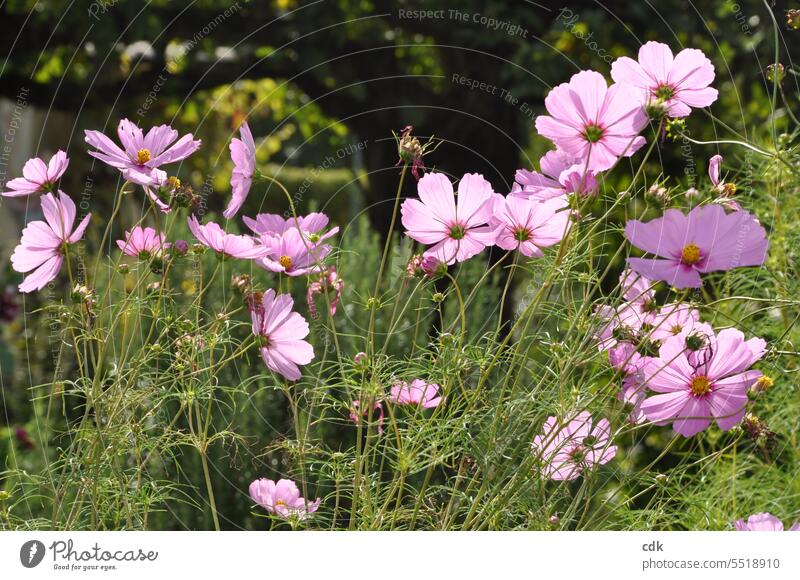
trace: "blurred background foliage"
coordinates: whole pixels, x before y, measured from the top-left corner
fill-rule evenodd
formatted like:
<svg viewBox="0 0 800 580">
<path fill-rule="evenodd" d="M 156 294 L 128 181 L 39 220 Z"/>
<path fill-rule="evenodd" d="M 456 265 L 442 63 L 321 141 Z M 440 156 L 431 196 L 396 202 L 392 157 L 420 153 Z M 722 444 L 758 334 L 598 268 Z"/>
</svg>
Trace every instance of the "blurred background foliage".
<svg viewBox="0 0 800 580">
<path fill-rule="evenodd" d="M 246 118 L 257 140 L 259 168 L 285 183 L 301 213 L 322 209 L 343 227 L 339 271 L 348 273 L 342 331 L 344 353 L 359 350 L 367 299 L 379 257 L 374 250 L 387 228 L 398 175 L 392 132 L 411 124 L 420 138 L 434 135 L 444 142 L 425 162 L 455 177 L 467 172 L 480 172 L 503 194 L 509 190 L 517 167 L 531 168 L 551 145 L 534 134 L 533 123 L 548 90 L 582 68 L 593 68 L 608 76 L 613 58 L 634 54 L 647 39 L 703 50 L 715 64 L 720 98 L 709 111 L 697 111 L 687 122 L 688 133 L 697 141 L 736 137 L 771 148 L 773 119 L 779 132 L 791 131 L 787 104 L 798 110 L 797 62 L 800 33 L 785 26 L 785 9 L 800 7 L 795 2 L 661 0 L 657 2 L 603 1 L 363 1 L 341 0 L 293 1 L 197 0 L 192 2 L 108 0 L 5 0 L 1 20 L 0 108 L 7 145 L 0 161 L 2 183 L 19 174 L 26 159 L 66 149 L 72 161 L 61 188 L 89 202 L 97 225 L 103 225 L 119 183 L 118 173 L 87 156 L 82 131 L 88 128 L 114 133 L 118 119 L 127 117 L 144 128 L 166 122 L 203 140 L 203 149 L 182 163 L 177 174 L 203 196 L 209 213 L 219 212 L 230 196 L 228 144 Z M 729 287 L 771 298 L 799 296 L 797 215 L 796 182 L 787 189 L 771 167 L 737 149 L 666 141 L 646 169 L 649 181 L 670 174 L 670 187 L 705 186 L 708 157 L 721 151 L 747 203 L 759 216 L 784 216 L 768 220 L 773 247 L 769 279 L 759 279 L 760 287 L 735 273 L 726 279 Z M 0 296 L 2 335 L 0 339 L 0 468 L 37 473 L 48 459 L 41 456 L 43 426 L 34 423 L 28 386 L 44 384 L 53 374 L 47 319 L 32 327 L 17 311 L 37 312 L 52 296 L 19 298 L 13 290 Z M 279 441 L 266 450 L 249 446 L 268 439 L 265 424 L 283 434 L 291 419 L 273 391 L 257 389 L 251 402 L 256 414 L 232 404 L 218 428 L 234 423 L 244 439 L 231 438 L 212 448 L 225 527 L 262 527 L 250 517 L 244 489 L 253 477 L 280 474 L 292 464 L 293 450 Z M 163 482 L 174 482 L 186 501 L 173 504 L 152 527 L 209 528 L 208 515 L 190 506 L 203 500 L 186 491 L 201 486 L 194 454 L 164 465 Z M 0 290 L 19 282 L 6 260 L 25 220 L 34 218 L 39 209 L 24 199 L 3 199 L 0 208 Z M 681 522 L 674 512 L 630 524 L 673 528 L 704 521 L 724 525 L 730 513 L 677 486 L 674 497 L 684 496 L 693 523 Z M 794 377 L 778 386 L 769 412 L 792 448 L 797 450 L 797 391 Z M 721 318 L 751 316 L 750 331 L 772 340 L 796 340 L 782 332 L 790 312 L 771 311 L 748 313 L 722 310 Z M 771 12 L 780 24 L 779 50 L 787 74 L 773 118 L 766 66 L 775 60 Z M 469 322 L 476 328 L 494 328 L 501 278 L 477 300 Z M 241 213 L 285 212 L 286 202 L 275 188 L 255 188 Z M 756 456 L 732 464 L 756 490 L 770 489 Z M 646 464 L 666 442 L 665 434 L 655 434 L 627 460 Z M 787 476 L 796 456 L 770 481 L 797 503 L 798 483 Z M 457 273 L 467 288 L 488 266 L 474 260 Z M 354 437 L 340 408 L 342 428 L 329 435 L 347 448 Z M 414 340 L 400 333 L 388 352 L 407 357 Z M 412 248 L 398 243 L 392 255 L 394 272 L 401 271 Z M 621 169 L 607 181 L 608 188 L 623 190 L 629 177 Z M 726 490 L 726 480 L 708 481 L 709 499 Z M 153 504 L 169 492 L 153 484 Z M 407 181 L 404 195 L 414 195 L 414 181 Z M 607 244 L 620 240 L 618 232 L 608 232 Z M 233 374 L 220 379 L 233 386 L 238 379 Z M 304 300 L 302 289 L 295 287 L 296 301 Z M 635 212 L 649 211 L 640 200 Z M 432 337 L 439 323 L 430 321 Z"/>
</svg>

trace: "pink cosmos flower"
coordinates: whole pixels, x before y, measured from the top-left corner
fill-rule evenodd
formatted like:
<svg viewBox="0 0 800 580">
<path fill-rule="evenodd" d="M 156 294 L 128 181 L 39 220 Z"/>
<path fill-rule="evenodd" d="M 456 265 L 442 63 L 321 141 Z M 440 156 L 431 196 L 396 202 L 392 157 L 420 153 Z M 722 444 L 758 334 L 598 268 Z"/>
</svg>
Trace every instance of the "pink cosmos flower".
<svg viewBox="0 0 800 580">
<path fill-rule="evenodd" d="M 291 228 L 298 229 L 309 235 L 311 241 L 319 241 L 319 238 L 315 238 L 312 234 L 318 234 L 322 236 L 321 231 L 329 224 L 329 218 L 325 214 L 315 212 L 305 216 L 291 217 L 285 218 L 276 214 L 258 214 L 255 219 L 245 216 L 243 218 L 245 225 L 258 235 L 272 234 L 277 235 L 281 235 Z M 338 226 L 333 228 L 326 236 L 327 237 L 338 232 Z"/>
<path fill-rule="evenodd" d="M 594 71 L 582 71 L 572 76 L 571 80 L 552 89 L 544 101 L 549 116 L 538 116 L 535 122 L 537 131 L 554 142 L 565 154 L 588 163 L 588 169 L 599 171 L 609 169 L 620 156 L 630 157 L 645 144 L 645 139 L 637 134 L 647 125 L 648 121 L 635 88 L 626 84 L 615 84 L 609 87 L 601 74 Z"/>
<path fill-rule="evenodd" d="M 440 385 L 433 383 L 428 383 L 421 379 L 415 379 L 410 384 L 403 381 L 394 383 L 391 387 L 388 399 L 392 402 L 399 405 L 417 405 L 427 409 L 437 407 L 444 399 L 439 395 Z"/>
<path fill-rule="evenodd" d="M 195 216 L 191 215 L 188 219 L 188 227 L 198 241 L 213 250 L 221 256 L 245 259 L 256 259 L 266 255 L 267 249 L 249 236 L 228 234 L 217 224 L 212 221 L 202 226 Z"/>
<path fill-rule="evenodd" d="M 34 158 L 27 161 L 23 168 L 23 177 L 10 180 L 6 185 L 7 191 L 2 192 L 2 196 L 9 197 L 17 197 L 40 193 L 51 192 L 55 190 L 57 182 L 67 169 L 69 163 L 69 159 L 64 151 L 59 150 L 46 165 L 41 158 Z"/>
<path fill-rule="evenodd" d="M 230 144 L 231 158 L 234 164 L 234 169 L 231 177 L 232 199 L 223 213 L 226 219 L 232 218 L 239 210 L 244 203 L 248 195 L 256 169 L 256 149 L 253 137 L 246 121 L 240 128 L 241 139 L 233 138 Z"/>
<path fill-rule="evenodd" d="M 555 149 L 546 153 L 539 161 L 541 173 L 518 168 L 515 177 L 515 182 L 509 195 L 538 200 L 545 200 L 560 197 L 564 197 L 568 194 L 575 193 L 582 195 L 593 195 L 598 191 L 599 187 L 595 172 L 591 170 L 584 171 L 586 163 L 576 158 L 571 157 L 559 149 Z"/>
<path fill-rule="evenodd" d="M 662 341 L 675 336 L 685 336 L 691 333 L 697 328 L 700 323 L 700 312 L 689 305 L 676 303 L 662 306 L 652 317 L 651 325 L 652 329 L 649 334 L 651 340 Z"/>
<path fill-rule="evenodd" d="M 269 369 L 280 374 L 289 380 L 297 380 L 302 376 L 298 365 L 306 365 L 315 357 L 312 345 L 303 339 L 310 333 L 307 321 L 299 314 L 292 311 L 294 299 L 288 294 L 278 294 L 272 289 L 268 289 L 260 298 L 256 296 L 250 303 L 253 332 L 261 341 L 260 350 L 264 361 Z"/>
<path fill-rule="evenodd" d="M 490 220 L 490 225 L 496 232 L 496 245 L 506 250 L 517 250 L 523 255 L 529 257 L 543 257 L 542 249 L 557 244 L 563 239 L 569 228 L 569 212 L 564 210 L 569 206 L 563 198 L 557 198 L 541 201 L 516 197 L 510 195 L 495 205 L 494 214 Z"/>
<path fill-rule="evenodd" d="M 188 134 L 178 139 L 178 132 L 167 125 L 152 127 L 145 136 L 140 128 L 126 118 L 119 122 L 117 133 L 123 147 L 121 148 L 101 132 L 92 130 L 85 130 L 85 141 L 97 151 L 89 151 L 90 155 L 121 171 L 126 180 L 145 186 L 154 184 L 153 169 L 185 159 L 200 147 L 202 141 L 194 139 L 192 134 Z"/>
<path fill-rule="evenodd" d="M 351 402 L 349 413 L 349 418 L 356 426 L 360 425 L 363 418 L 367 418 L 369 414 L 369 408 L 361 409 L 361 404 L 359 400 L 355 400 Z M 384 430 L 383 428 L 384 420 L 384 412 L 382 404 L 379 400 L 373 403 L 373 411 L 377 416 L 375 417 L 377 425 L 378 434 L 382 434 Z"/>
<path fill-rule="evenodd" d="M 695 351 L 689 350 L 683 337 L 668 339 L 660 346 L 658 358 L 649 359 L 642 371 L 645 375 L 647 388 L 656 393 L 641 404 L 641 409 L 650 421 L 662 424 L 673 422 L 674 431 L 686 437 L 690 437 L 707 428 L 713 418 L 723 431 L 727 431 L 739 422 L 744 414 L 748 388 L 763 374 L 758 370 L 746 370 L 764 355 L 765 342 L 759 338 L 745 341 L 744 336 L 739 330 L 730 328 L 721 331 L 706 344 Z"/>
<path fill-rule="evenodd" d="M 143 228 L 137 225 L 133 230 L 125 232 L 125 240 L 117 240 L 117 245 L 124 254 L 142 259 L 148 259 L 152 256 L 161 255 L 166 248 L 170 246 L 169 242 L 165 242 L 163 234 L 150 227 Z"/>
<path fill-rule="evenodd" d="M 660 101 L 665 105 L 669 117 L 684 117 L 690 114 L 691 108 L 706 107 L 712 104 L 718 97 L 718 91 L 708 86 L 713 82 L 715 75 L 714 66 L 701 50 L 689 48 L 682 50 L 675 57 L 667 44 L 651 41 L 641 45 L 638 56 L 638 62 L 628 57 L 621 57 L 612 64 L 611 75 L 615 82 L 628 84 L 638 88 L 640 104 L 645 105 L 654 101 Z"/>
<path fill-rule="evenodd" d="M 734 526 L 737 531 L 784 531 L 784 525 L 780 519 L 766 512 L 750 515 L 747 520 L 741 519 L 734 521 Z M 800 522 L 796 522 L 790 527 L 789 531 L 800 531 Z"/>
<path fill-rule="evenodd" d="M 24 273 L 32 271 L 19 286 L 19 291 L 26 293 L 40 290 L 57 276 L 63 263 L 66 247 L 76 243 L 81 239 L 92 215 L 88 213 L 73 231 L 73 227 L 77 213 L 75 203 L 66 193 L 59 192 L 58 200 L 51 192 L 41 197 L 41 207 L 46 221 L 31 221 L 23 230 L 21 240 L 11 257 L 12 266 L 15 271 Z"/>
<path fill-rule="evenodd" d="M 150 183 L 143 186 L 144 191 L 161 212 L 166 214 L 171 212 L 169 204 L 162 200 L 158 193 L 165 194 L 173 193 L 179 183 L 175 178 L 170 178 L 165 171 L 158 169 L 153 169 L 150 175 Z"/>
<path fill-rule="evenodd" d="M 262 478 L 252 482 L 249 487 L 249 494 L 252 500 L 272 514 L 285 519 L 296 518 L 302 520 L 306 519 L 308 515 L 317 511 L 321 502 L 319 497 L 313 502 L 309 502 L 300 496 L 300 492 L 294 480 L 281 479 L 276 482 L 270 479 Z"/>
<path fill-rule="evenodd" d="M 633 270 L 651 279 L 662 280 L 678 288 L 697 288 L 701 286 L 700 273 L 729 270 L 738 267 L 762 265 L 765 260 L 768 247 L 765 230 L 754 216 L 745 210 L 727 214 L 718 204 L 694 207 L 687 215 L 676 209 L 668 209 L 663 216 L 646 223 L 636 220 L 630 220 L 626 223 L 625 236 L 633 245 L 663 259 L 628 258 L 628 264 Z"/>
<path fill-rule="evenodd" d="M 312 241 L 312 236 L 295 227 L 290 228 L 281 235 L 269 234 L 262 234 L 261 241 L 266 254 L 255 262 L 266 270 L 285 274 L 289 276 L 299 276 L 320 272 L 324 269 L 323 260 L 332 250 L 331 245 L 320 243 L 335 234 L 338 228 L 333 229 L 322 236 L 314 234 L 313 238 L 317 241 Z"/>
<path fill-rule="evenodd" d="M 321 274 L 320 278 L 310 283 L 307 290 L 307 302 L 311 317 L 315 318 L 317 314 L 314 298 L 315 294 L 324 294 L 333 292 L 333 297 L 330 299 L 329 310 L 331 316 L 335 315 L 344 285 L 343 281 L 338 275 L 335 267 L 331 267 Z"/>
<path fill-rule="evenodd" d="M 610 424 L 607 419 L 602 419 L 594 425 L 590 412 L 582 411 L 564 424 L 554 416 L 548 417 L 544 424 L 542 434 L 535 437 L 532 444 L 532 450 L 537 458 L 542 462 L 542 475 L 553 480 L 575 480 L 584 470 L 607 463 L 616 455 L 617 447 L 611 444 L 611 433 Z"/>
<path fill-rule="evenodd" d="M 491 185 L 480 174 L 465 174 L 459 182 L 457 201 L 451 182 L 443 173 L 429 173 L 417 182 L 419 199 L 406 199 L 401 206 L 402 222 L 408 236 L 425 245 L 434 244 L 423 255 L 434 256 L 448 265 L 458 261 L 464 261 L 478 254 L 486 247 L 494 243 L 495 233 L 487 224 L 491 217 L 496 197 L 501 197 L 493 191 Z"/>
</svg>

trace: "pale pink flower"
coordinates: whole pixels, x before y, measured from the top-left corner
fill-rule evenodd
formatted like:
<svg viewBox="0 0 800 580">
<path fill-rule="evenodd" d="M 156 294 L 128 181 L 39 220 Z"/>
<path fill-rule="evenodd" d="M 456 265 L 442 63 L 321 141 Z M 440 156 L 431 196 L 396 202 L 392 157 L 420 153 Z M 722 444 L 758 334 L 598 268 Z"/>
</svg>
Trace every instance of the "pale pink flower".
<svg viewBox="0 0 800 580">
<path fill-rule="evenodd" d="M 661 341 L 676 336 L 685 336 L 691 333 L 697 328 L 700 321 L 700 315 L 699 311 L 686 304 L 668 304 L 661 307 L 652 317 L 650 324 L 652 329 L 649 333 L 649 337 L 653 340 Z"/>
<path fill-rule="evenodd" d="M 645 144 L 645 139 L 637 134 L 649 123 L 635 88 L 628 85 L 616 84 L 609 87 L 601 74 L 586 70 L 573 75 L 570 81 L 553 88 L 545 99 L 545 106 L 550 116 L 538 116 L 535 122 L 538 133 L 550 139 L 566 154 L 583 162 L 590 170 L 599 171 L 608 169 L 615 164 L 620 156 L 630 157 Z"/>
<path fill-rule="evenodd" d="M 125 240 L 117 240 L 117 244 L 124 254 L 142 259 L 148 259 L 152 256 L 157 256 L 162 254 L 164 250 L 171 245 L 165 241 L 163 234 L 150 227 L 143 228 L 137 225 L 133 230 L 125 232 Z"/>
<path fill-rule="evenodd" d="M 215 222 L 210 222 L 202 226 L 195 216 L 191 215 L 188 219 L 188 227 L 198 241 L 211 249 L 221 256 L 226 256 L 234 258 L 251 259 L 261 258 L 267 253 L 267 249 L 249 236 L 228 234 Z"/>
<path fill-rule="evenodd" d="M 657 101 L 663 103 L 669 117 L 684 117 L 690 114 L 691 108 L 706 107 L 712 104 L 718 97 L 718 91 L 709 86 L 714 80 L 715 75 L 714 66 L 701 50 L 690 48 L 684 49 L 674 56 L 668 45 L 650 40 L 639 48 L 638 62 L 628 57 L 621 57 L 612 64 L 611 75 L 615 82 L 628 84 L 638 88 L 639 102 L 643 105 Z"/>
<path fill-rule="evenodd" d="M 59 150 L 51 158 L 47 165 L 41 158 L 34 158 L 27 161 L 23 168 L 23 177 L 10 180 L 6 185 L 9 190 L 1 192 L 3 197 L 17 197 L 55 191 L 57 182 L 67 169 L 69 163 L 69 159 L 64 151 Z"/>
<path fill-rule="evenodd" d="M 253 332 L 261 342 L 260 350 L 263 360 L 269 369 L 282 375 L 289 380 L 297 380 L 302 376 L 298 365 L 306 365 L 315 357 L 312 345 L 303 339 L 310 333 L 307 321 L 300 314 L 292 311 L 294 299 L 288 294 L 276 294 L 275 290 L 269 288 L 260 298 L 256 297 L 249 303 Z"/>
<path fill-rule="evenodd" d="M 673 423 L 673 430 L 686 437 L 690 437 L 707 428 L 713 418 L 724 432 L 729 430 L 740 421 L 745 411 L 748 389 L 763 374 L 756 370 L 747 370 L 763 356 L 765 343 L 760 339 L 745 341 L 744 336 L 740 331 L 730 328 L 721 331 L 705 345 L 694 351 L 687 349 L 685 337 L 675 337 L 664 341 L 659 350 L 659 356 L 648 360 L 642 369 L 648 389 L 657 393 L 642 403 L 641 408 L 649 420 L 658 424 Z"/>
<path fill-rule="evenodd" d="M 231 178 L 232 198 L 222 215 L 229 220 L 237 213 L 247 198 L 256 169 L 256 150 L 255 143 L 247 122 L 244 122 L 240 128 L 241 139 L 233 138 L 230 144 L 230 152 L 234 167 Z"/>
<path fill-rule="evenodd" d="M 306 519 L 308 515 L 317 511 L 321 502 L 320 498 L 310 502 L 301 497 L 299 489 L 293 480 L 281 479 L 276 482 L 270 479 L 262 478 L 252 482 L 249 487 L 249 494 L 252 500 L 273 515 L 286 519 L 296 518 L 300 520 Z"/>
<path fill-rule="evenodd" d="M 697 288 L 701 286 L 700 274 L 715 271 L 724 271 L 739 267 L 762 265 L 765 261 L 768 247 L 765 230 L 754 216 L 745 210 L 727 214 L 721 206 L 712 205 L 694 207 L 687 215 L 677 209 L 668 209 L 663 216 L 645 223 L 638 220 L 629 220 L 625 227 L 625 235 L 630 243 L 642 250 L 660 257 L 662 259 L 628 258 L 628 263 L 631 268 L 642 275 L 655 280 L 662 280 L 678 288 Z"/>
<path fill-rule="evenodd" d="M 401 206 L 402 222 L 408 236 L 424 245 L 434 245 L 427 249 L 424 256 L 434 256 L 448 265 L 458 261 L 464 261 L 481 252 L 485 247 L 494 244 L 495 233 L 487 224 L 491 217 L 496 197 L 501 197 L 493 191 L 491 185 L 480 174 L 465 174 L 459 182 L 457 201 L 451 182 L 443 173 L 429 173 L 417 182 L 419 199 L 406 199 Z"/>
<path fill-rule="evenodd" d="M 444 399 L 439 395 L 440 385 L 433 383 L 428 383 L 421 379 L 415 379 L 410 384 L 403 381 L 396 382 L 391 386 L 388 400 L 399 405 L 417 405 L 427 409 L 437 407 Z"/>
<path fill-rule="evenodd" d="M 314 298 L 315 294 L 326 294 L 331 293 L 334 295 L 330 298 L 329 311 L 331 316 L 335 315 L 344 285 L 343 281 L 338 275 L 335 267 L 330 267 L 320 275 L 320 278 L 310 283 L 307 290 L 307 302 L 311 317 L 315 318 L 317 314 Z"/>
<path fill-rule="evenodd" d="M 778 518 L 767 512 L 761 512 L 749 516 L 747 520 L 741 519 L 734 521 L 734 526 L 737 531 L 784 531 L 784 526 L 782 521 Z M 800 522 L 796 522 L 790 527 L 789 531 L 800 531 Z"/>
<path fill-rule="evenodd" d="M 264 256 L 256 261 L 258 265 L 267 270 L 292 276 L 299 276 L 321 272 L 324 268 L 323 260 L 332 250 L 331 245 L 320 243 L 335 234 L 338 228 L 332 230 L 321 236 L 304 232 L 295 227 L 291 227 L 281 234 L 261 234 L 261 242 L 265 250 Z"/>
<path fill-rule="evenodd" d="M 299 216 L 296 218 L 292 216 L 285 218 L 276 214 L 258 214 L 255 219 L 245 216 L 243 218 L 245 225 L 258 235 L 270 234 L 281 235 L 290 229 L 298 229 L 305 233 L 313 240 L 320 241 L 312 234 L 324 235 L 328 237 L 338 232 L 338 226 L 331 229 L 329 233 L 325 234 L 321 234 L 322 230 L 329 224 L 329 218 L 325 214 L 315 212 L 305 216 Z"/>
<path fill-rule="evenodd" d="M 532 444 L 532 450 L 536 458 L 542 462 L 541 472 L 543 476 L 553 480 L 574 480 L 586 470 L 609 462 L 616 455 L 617 447 L 612 445 L 610 424 L 607 419 L 601 419 L 593 426 L 592 414 L 584 410 L 570 420 L 563 422 L 551 415 L 544 423 L 542 434 L 535 437 Z"/>
<path fill-rule="evenodd" d="M 154 184 L 153 170 L 161 166 L 181 161 L 196 151 L 201 146 L 201 140 L 194 140 L 192 133 L 178 138 L 178 132 L 167 125 L 152 127 L 145 136 L 142 130 L 128 119 L 122 119 L 119 123 L 117 131 L 122 148 L 101 132 L 92 130 L 85 130 L 85 141 L 97 151 L 89 151 L 90 155 L 121 171 L 126 180 L 145 186 Z"/>
<path fill-rule="evenodd" d="M 174 180 L 170 179 L 165 171 L 158 169 L 152 169 L 150 176 L 150 183 L 142 186 L 145 192 L 162 213 L 170 213 L 171 209 L 170 205 L 161 199 L 159 193 L 165 194 L 174 192 Z"/>
<path fill-rule="evenodd" d="M 562 198 L 557 198 L 541 201 L 516 197 L 510 195 L 495 205 L 494 215 L 490 220 L 490 225 L 496 232 L 496 245 L 506 250 L 517 250 L 523 255 L 529 257 L 543 257 L 542 249 L 557 244 L 563 239 L 569 229 L 570 221 L 567 202 Z"/>
<path fill-rule="evenodd" d="M 76 243 L 81 239 L 92 215 L 88 213 L 73 231 L 73 227 L 77 213 L 75 203 L 66 193 L 60 192 L 58 199 L 50 192 L 41 197 L 41 207 L 46 221 L 31 221 L 23 230 L 20 243 L 15 249 L 11 257 L 12 266 L 15 271 L 24 273 L 32 271 L 19 286 L 20 292 L 27 293 L 40 290 L 57 276 L 63 263 L 66 247 Z"/>
<path fill-rule="evenodd" d="M 557 148 L 546 153 L 539 161 L 541 173 L 518 168 L 515 177 L 515 182 L 509 195 L 517 197 L 539 200 L 545 200 L 560 197 L 573 193 L 586 196 L 595 194 L 600 187 L 594 171 L 585 169 L 585 161 L 571 157 Z"/>
</svg>

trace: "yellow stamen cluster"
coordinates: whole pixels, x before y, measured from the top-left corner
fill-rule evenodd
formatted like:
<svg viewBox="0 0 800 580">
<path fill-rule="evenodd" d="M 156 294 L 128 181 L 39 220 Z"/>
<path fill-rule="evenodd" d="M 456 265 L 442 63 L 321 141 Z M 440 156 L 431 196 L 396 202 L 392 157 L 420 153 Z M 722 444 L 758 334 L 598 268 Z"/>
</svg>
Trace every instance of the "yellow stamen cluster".
<svg viewBox="0 0 800 580">
<path fill-rule="evenodd" d="M 698 246 L 692 243 L 690 243 L 683 248 L 681 254 L 681 259 L 683 263 L 689 265 L 693 265 L 700 261 L 701 257 L 700 250 Z"/>
<path fill-rule="evenodd" d="M 283 255 L 278 260 L 280 264 L 283 268 L 287 270 L 291 268 L 292 264 L 292 260 L 290 256 Z"/>
<path fill-rule="evenodd" d="M 690 387 L 692 394 L 698 397 L 703 396 L 707 394 L 711 391 L 711 383 L 709 379 L 705 376 L 698 376 L 693 379 L 690 385 Z"/>
<path fill-rule="evenodd" d="M 140 149 L 137 153 L 137 162 L 139 165 L 143 165 L 151 160 L 151 152 L 147 149 Z"/>
</svg>

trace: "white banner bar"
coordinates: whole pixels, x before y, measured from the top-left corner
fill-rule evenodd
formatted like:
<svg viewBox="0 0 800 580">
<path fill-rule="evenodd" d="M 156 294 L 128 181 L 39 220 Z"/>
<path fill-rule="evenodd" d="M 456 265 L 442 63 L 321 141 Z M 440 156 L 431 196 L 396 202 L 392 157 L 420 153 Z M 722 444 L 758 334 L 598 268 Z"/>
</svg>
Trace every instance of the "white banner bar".
<svg viewBox="0 0 800 580">
<path fill-rule="evenodd" d="M 443 578 L 552 578 L 565 580 L 583 575 L 587 578 L 694 578 L 731 580 L 737 578 L 800 578 L 800 532 L 429 532 L 77 532 L 1 532 L 0 537 L 0 580 L 81 577 L 125 579 L 185 577 L 193 572 L 203 572 L 203 578 L 238 579 L 237 574 L 258 574 L 259 578 L 302 578 L 331 580 L 375 577 L 381 580 Z"/>
</svg>

